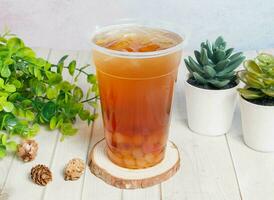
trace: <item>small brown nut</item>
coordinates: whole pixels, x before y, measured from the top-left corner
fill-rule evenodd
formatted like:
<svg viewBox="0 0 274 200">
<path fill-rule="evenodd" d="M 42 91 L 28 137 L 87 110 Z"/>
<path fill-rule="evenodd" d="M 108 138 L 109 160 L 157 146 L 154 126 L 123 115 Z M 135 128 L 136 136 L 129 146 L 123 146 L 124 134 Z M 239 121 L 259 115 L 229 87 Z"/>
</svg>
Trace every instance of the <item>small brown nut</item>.
<svg viewBox="0 0 274 200">
<path fill-rule="evenodd" d="M 50 170 L 47 166 L 40 164 L 37 165 L 31 169 L 31 178 L 33 181 L 35 183 L 39 185 L 45 186 L 46 185 L 51 181 L 52 181 L 52 174 Z"/>
<path fill-rule="evenodd" d="M 21 142 L 22 143 L 18 145 L 17 154 L 17 156 L 25 162 L 28 162 L 34 160 L 37 154 L 38 149 L 38 145 L 36 141 L 34 140 L 25 140 Z"/>
<path fill-rule="evenodd" d="M 77 158 L 70 160 L 66 166 L 64 172 L 64 178 L 66 181 L 69 180 L 76 180 L 80 178 L 83 173 L 85 168 L 85 164 L 84 161 L 78 158 Z"/>
</svg>

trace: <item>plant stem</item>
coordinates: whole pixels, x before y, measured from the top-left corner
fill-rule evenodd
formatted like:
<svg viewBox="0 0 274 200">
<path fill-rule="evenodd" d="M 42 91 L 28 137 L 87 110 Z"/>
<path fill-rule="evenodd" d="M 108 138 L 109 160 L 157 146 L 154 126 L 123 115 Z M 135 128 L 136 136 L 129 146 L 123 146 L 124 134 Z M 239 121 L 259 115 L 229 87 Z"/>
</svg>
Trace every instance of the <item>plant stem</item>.
<svg viewBox="0 0 274 200">
<path fill-rule="evenodd" d="M 90 101 L 98 98 L 98 96 L 96 96 L 92 97 L 92 98 L 81 101 L 81 103 L 89 102 Z"/>
<path fill-rule="evenodd" d="M 74 69 L 82 73 L 83 73 L 88 76 L 89 74 L 81 69 L 77 68 Z M 69 69 L 69 67 L 68 66 L 64 66 L 64 68 Z M 52 67 L 57 67 L 57 65 L 52 65 Z"/>
</svg>

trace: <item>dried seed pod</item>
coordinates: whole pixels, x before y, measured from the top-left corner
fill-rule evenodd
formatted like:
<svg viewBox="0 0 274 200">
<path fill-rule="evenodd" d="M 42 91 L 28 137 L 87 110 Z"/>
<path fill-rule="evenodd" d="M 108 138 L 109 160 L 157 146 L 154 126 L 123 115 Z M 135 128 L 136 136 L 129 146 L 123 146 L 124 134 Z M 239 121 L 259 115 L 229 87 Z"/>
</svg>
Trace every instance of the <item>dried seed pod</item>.
<svg viewBox="0 0 274 200">
<path fill-rule="evenodd" d="M 64 179 L 67 180 L 75 180 L 79 179 L 82 174 L 83 174 L 85 168 L 85 164 L 84 161 L 78 158 L 77 158 L 70 160 L 68 164 L 67 164 L 65 169 L 64 172 Z"/>
<path fill-rule="evenodd" d="M 20 144 L 18 145 L 17 154 L 17 156 L 25 162 L 28 162 L 34 160 L 37 154 L 38 149 L 38 145 L 36 141 L 34 140 L 25 140 Z"/>
<path fill-rule="evenodd" d="M 35 183 L 39 185 L 45 186 L 46 185 L 51 181 L 52 181 L 52 174 L 50 170 L 47 166 L 39 164 L 37 165 L 31 169 L 31 178 L 33 181 Z"/>
</svg>

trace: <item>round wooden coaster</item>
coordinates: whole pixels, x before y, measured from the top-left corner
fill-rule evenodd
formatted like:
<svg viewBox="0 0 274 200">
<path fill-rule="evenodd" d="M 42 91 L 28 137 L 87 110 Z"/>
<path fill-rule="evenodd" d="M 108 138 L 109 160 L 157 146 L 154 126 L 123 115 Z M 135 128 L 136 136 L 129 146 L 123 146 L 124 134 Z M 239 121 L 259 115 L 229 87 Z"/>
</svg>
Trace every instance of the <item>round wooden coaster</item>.
<svg viewBox="0 0 274 200">
<path fill-rule="evenodd" d="M 172 141 L 168 141 L 166 149 L 166 153 L 165 157 L 162 162 L 152 167 L 144 169 L 129 169 L 121 167 L 117 165 L 110 161 L 106 153 L 106 143 L 104 139 L 94 145 L 94 146 L 90 153 L 90 159 L 89 166 L 92 173 L 107 183 L 116 187 L 124 189 L 128 189 L 143 188 L 158 184 L 168 179 L 174 175 L 178 170 L 180 166 L 180 159 L 179 152 L 176 146 Z"/>
</svg>

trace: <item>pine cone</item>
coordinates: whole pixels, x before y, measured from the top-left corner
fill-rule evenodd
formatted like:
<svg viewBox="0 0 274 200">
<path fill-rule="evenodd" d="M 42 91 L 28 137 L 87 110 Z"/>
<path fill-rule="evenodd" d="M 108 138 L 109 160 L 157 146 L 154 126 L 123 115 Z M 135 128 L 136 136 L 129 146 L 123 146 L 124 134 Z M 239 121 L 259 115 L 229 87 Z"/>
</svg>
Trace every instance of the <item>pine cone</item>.
<svg viewBox="0 0 274 200">
<path fill-rule="evenodd" d="M 83 160 L 76 158 L 71 160 L 70 160 L 66 167 L 64 171 L 64 179 L 67 180 L 76 180 L 80 178 L 80 177 L 83 173 L 85 168 L 85 164 Z"/>
<path fill-rule="evenodd" d="M 33 140 L 25 140 L 20 144 L 18 146 L 17 153 L 18 157 L 22 159 L 24 162 L 28 162 L 34 160 L 37 154 L 38 146 L 37 142 Z"/>
<path fill-rule="evenodd" d="M 45 186 L 46 185 L 51 181 L 52 181 L 52 174 L 50 170 L 47 166 L 39 164 L 40 165 L 37 165 L 31 169 L 31 177 L 34 182 L 35 183 L 39 185 Z"/>
</svg>

